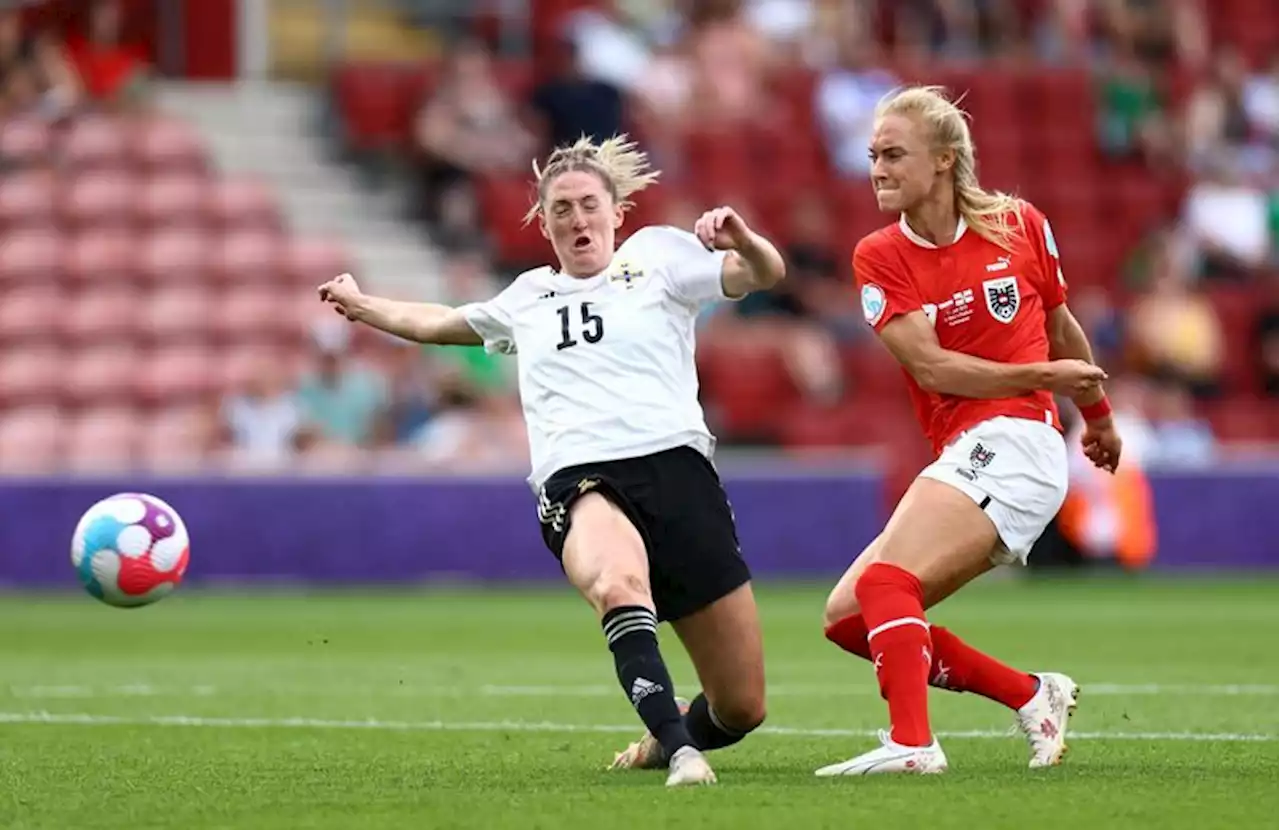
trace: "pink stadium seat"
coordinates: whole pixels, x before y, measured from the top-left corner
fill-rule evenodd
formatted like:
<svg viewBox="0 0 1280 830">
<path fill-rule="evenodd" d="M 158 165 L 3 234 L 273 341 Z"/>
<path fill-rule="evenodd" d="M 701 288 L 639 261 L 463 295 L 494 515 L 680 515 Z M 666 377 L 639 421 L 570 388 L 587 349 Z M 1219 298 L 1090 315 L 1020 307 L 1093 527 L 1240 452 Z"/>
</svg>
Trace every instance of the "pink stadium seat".
<svg viewBox="0 0 1280 830">
<path fill-rule="evenodd" d="M 61 279 L 63 272 L 63 246 L 61 234 L 51 229 L 27 229 L 0 234 L 0 286 L 22 283 L 53 283 Z"/>
<path fill-rule="evenodd" d="M 66 164 L 75 169 L 86 169 L 120 167 L 126 164 L 131 137 L 121 123 L 109 117 L 86 117 L 75 122 L 63 138 L 61 149 L 62 157 Z"/>
<path fill-rule="evenodd" d="M 62 351 L 54 346 L 45 344 L 0 352 L 0 406 L 8 408 L 17 406 L 48 403 L 54 400 L 64 377 L 66 364 Z"/>
<path fill-rule="evenodd" d="M 138 201 L 138 213 L 143 222 L 153 229 L 173 226 L 201 226 L 209 219 L 206 202 L 210 184 L 203 176 L 186 173 L 178 173 L 150 179 L 142 189 Z"/>
<path fill-rule="evenodd" d="M 142 247 L 140 269 L 143 278 L 157 285 L 204 281 L 210 277 L 210 239 L 205 232 L 188 228 L 171 228 L 160 231 L 148 238 Z"/>
<path fill-rule="evenodd" d="M 219 279 L 227 282 L 243 284 L 275 284 L 280 282 L 281 260 L 282 254 L 280 237 L 270 230 L 247 230 L 233 231 L 222 237 L 212 253 L 213 261 L 212 272 Z"/>
<path fill-rule="evenodd" d="M 130 468 L 133 464 L 140 437 L 139 415 L 135 409 L 124 405 L 94 406 L 70 421 L 64 452 L 64 463 L 68 468 L 79 471 L 122 470 Z"/>
<path fill-rule="evenodd" d="M 349 272 L 352 267 L 348 254 L 341 244 L 330 239 L 318 238 L 294 238 L 289 241 L 283 257 L 283 270 L 287 279 L 295 284 L 303 286 L 316 286 L 342 273 Z"/>
<path fill-rule="evenodd" d="M 50 471 L 56 467 L 61 449 L 63 431 L 61 426 L 62 414 L 55 406 L 32 406 L 0 413 L 0 473 L 34 473 Z"/>
<path fill-rule="evenodd" d="M 215 425 L 212 414 L 200 407 L 188 406 L 171 406 L 156 412 L 146 423 L 142 435 L 141 453 L 148 469 L 161 472 L 191 471 L 198 469 L 206 458 Z"/>
<path fill-rule="evenodd" d="M 115 342 L 80 350 L 63 373 L 62 399 L 77 405 L 90 407 L 119 404 L 133 400 L 138 381 L 148 375 L 150 367 L 139 351 L 127 343 Z"/>
<path fill-rule="evenodd" d="M 160 344 L 175 344 L 180 342 L 203 341 L 211 332 L 219 303 L 203 286 L 190 285 L 161 288 L 148 298 L 141 314 L 141 327 L 147 338 Z"/>
<path fill-rule="evenodd" d="M 296 337 L 299 328 L 295 311 L 298 299 L 297 292 L 265 285 L 249 285 L 229 291 L 225 298 L 218 303 L 213 322 L 219 337 L 227 342 L 266 341 L 280 341 Z"/>
<path fill-rule="evenodd" d="M 156 118 L 137 127 L 134 134 L 136 159 L 145 168 L 153 172 L 196 172 L 206 169 L 206 155 L 202 140 L 197 130 L 185 122 L 161 118 Z"/>
<path fill-rule="evenodd" d="M 64 195 L 64 214 L 71 223 L 79 227 L 116 228 L 132 226 L 135 219 L 135 201 L 138 197 L 138 182 L 132 175 L 121 171 L 108 171 L 104 170 L 82 174 L 74 179 L 67 188 Z"/>
<path fill-rule="evenodd" d="M 55 221 L 57 205 L 57 186 L 52 175 L 41 170 L 27 173 L 19 173 L 0 179 L 0 229 L 6 232 L 25 227 L 46 227 Z"/>
<path fill-rule="evenodd" d="M 50 129 L 46 122 L 38 117 L 12 117 L 0 122 L 0 157 L 17 166 L 24 166 L 42 162 L 47 159 L 52 149 L 52 137 Z"/>
<path fill-rule="evenodd" d="M 52 283 L 34 283 L 0 293 L 0 348 L 26 348 L 34 341 L 46 341 L 56 336 L 66 311 L 64 295 Z"/>
<path fill-rule="evenodd" d="M 148 364 L 145 376 L 140 379 L 139 391 L 143 400 L 151 404 L 176 403 L 194 401 L 208 394 L 215 386 L 217 378 L 215 374 L 216 362 L 208 351 L 201 347 L 192 345 L 180 345 L 157 350 Z"/>
<path fill-rule="evenodd" d="M 260 362 L 261 347 L 247 344 L 239 344 L 220 352 L 216 368 L 216 385 L 223 395 L 231 394 L 243 391 L 250 382 L 255 373 L 255 368 Z"/>
<path fill-rule="evenodd" d="M 268 184 L 256 178 L 230 178 L 215 182 L 207 192 L 208 203 L 207 208 L 212 220 L 225 229 L 264 230 L 278 230 L 282 223 L 274 194 Z"/>
<path fill-rule="evenodd" d="M 85 285 L 106 284 L 137 280 L 138 276 L 138 242 L 134 235 L 121 229 L 98 229 L 85 231 L 69 241 L 65 249 L 65 273 L 68 280 Z"/>
<path fill-rule="evenodd" d="M 144 324 L 141 298 L 130 284 L 105 282 L 91 287 L 77 296 L 66 308 L 61 330 L 72 341 L 82 346 L 101 343 L 125 341 L 135 339 L 143 333 L 141 329 Z"/>
</svg>

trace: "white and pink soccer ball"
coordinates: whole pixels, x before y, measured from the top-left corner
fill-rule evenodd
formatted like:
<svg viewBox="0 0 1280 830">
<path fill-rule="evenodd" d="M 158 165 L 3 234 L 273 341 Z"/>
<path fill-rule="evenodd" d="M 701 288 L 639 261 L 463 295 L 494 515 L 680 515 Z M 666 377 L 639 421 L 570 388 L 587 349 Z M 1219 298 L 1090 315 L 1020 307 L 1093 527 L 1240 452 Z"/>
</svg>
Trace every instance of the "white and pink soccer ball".
<svg viewBox="0 0 1280 830">
<path fill-rule="evenodd" d="M 151 604 L 169 594 L 182 580 L 189 559 L 189 537 L 182 519 L 172 507 L 155 496 L 139 493 L 122 493 L 103 499 L 88 509 L 77 525 L 72 542 L 71 559 L 81 583 L 88 593 L 107 604 L 118 607 L 135 607 Z"/>
</svg>

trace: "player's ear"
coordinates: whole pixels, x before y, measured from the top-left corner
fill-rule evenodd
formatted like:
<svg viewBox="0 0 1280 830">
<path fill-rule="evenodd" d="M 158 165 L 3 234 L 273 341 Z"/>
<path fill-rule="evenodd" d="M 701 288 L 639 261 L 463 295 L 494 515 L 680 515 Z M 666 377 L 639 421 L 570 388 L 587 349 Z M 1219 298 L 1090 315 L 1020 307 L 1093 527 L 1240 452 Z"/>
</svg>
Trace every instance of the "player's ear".
<svg viewBox="0 0 1280 830">
<path fill-rule="evenodd" d="M 949 171 L 954 168 L 956 160 L 956 152 L 952 148 L 947 148 L 935 154 L 935 171 L 940 173 Z"/>
<path fill-rule="evenodd" d="M 613 206 L 613 226 L 615 230 L 620 229 L 624 221 L 625 213 L 622 205 L 615 203 Z"/>
<path fill-rule="evenodd" d="M 544 238 L 550 241 L 552 237 L 547 225 L 545 216 L 541 211 L 537 215 L 539 231 Z"/>
</svg>

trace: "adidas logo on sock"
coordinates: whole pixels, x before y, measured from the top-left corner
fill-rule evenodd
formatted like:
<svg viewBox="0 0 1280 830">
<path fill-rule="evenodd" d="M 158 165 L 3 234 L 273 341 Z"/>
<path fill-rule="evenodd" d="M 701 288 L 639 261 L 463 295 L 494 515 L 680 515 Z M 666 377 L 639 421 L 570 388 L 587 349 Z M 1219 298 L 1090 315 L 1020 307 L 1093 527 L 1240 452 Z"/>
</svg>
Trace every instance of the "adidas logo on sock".
<svg viewBox="0 0 1280 830">
<path fill-rule="evenodd" d="M 664 691 L 664 687 L 660 684 L 648 680 L 643 678 L 637 678 L 633 683 L 631 688 L 630 697 L 633 706 L 638 706 L 641 701 L 651 694 L 658 693 Z"/>
</svg>

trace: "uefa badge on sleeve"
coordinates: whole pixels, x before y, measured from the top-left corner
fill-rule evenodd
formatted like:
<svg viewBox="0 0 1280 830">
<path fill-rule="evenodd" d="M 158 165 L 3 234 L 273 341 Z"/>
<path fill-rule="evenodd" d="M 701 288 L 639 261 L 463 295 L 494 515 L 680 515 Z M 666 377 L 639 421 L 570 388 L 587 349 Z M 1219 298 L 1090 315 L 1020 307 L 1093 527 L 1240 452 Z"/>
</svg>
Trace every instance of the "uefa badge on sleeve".
<svg viewBox="0 0 1280 830">
<path fill-rule="evenodd" d="M 883 291 L 879 286 L 872 284 L 867 284 L 862 287 L 861 294 L 861 302 L 864 316 L 868 323 L 874 326 L 881 320 L 887 307 L 886 297 Z"/>
</svg>

